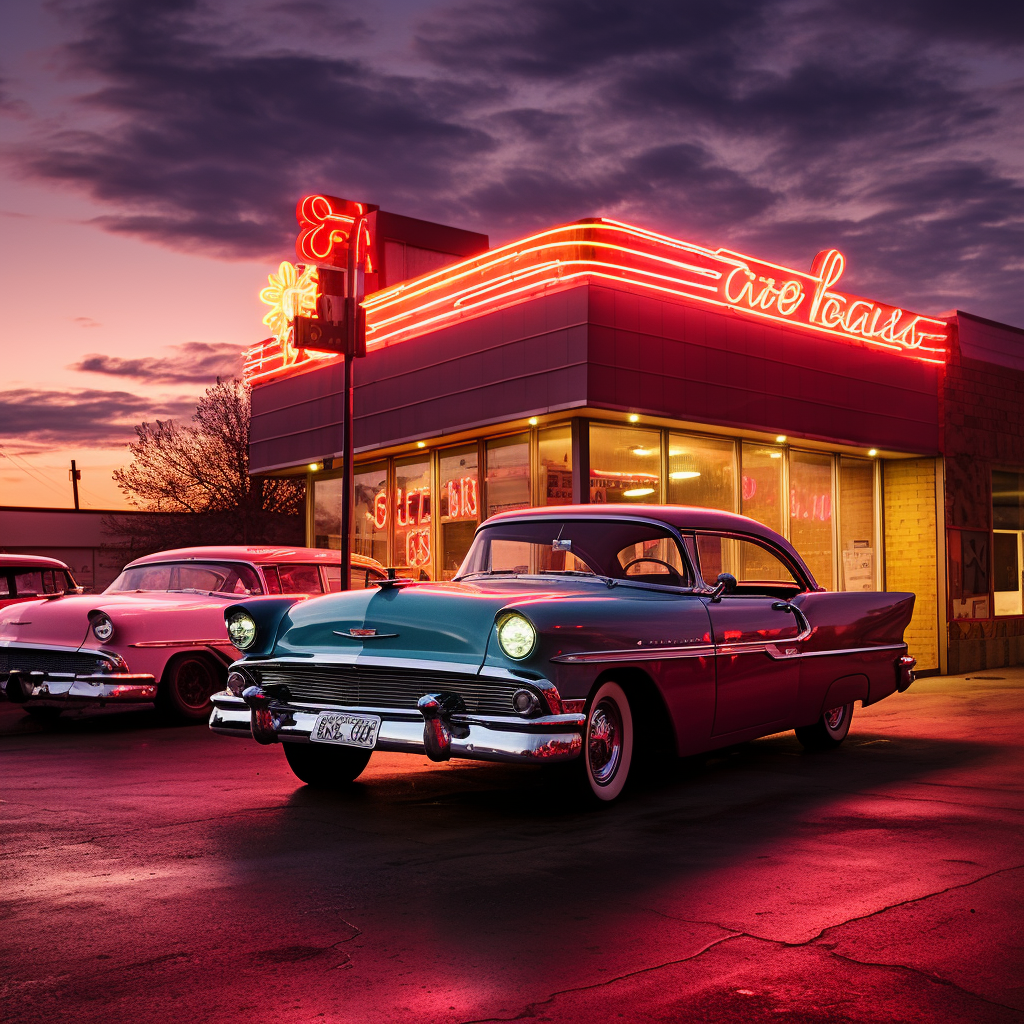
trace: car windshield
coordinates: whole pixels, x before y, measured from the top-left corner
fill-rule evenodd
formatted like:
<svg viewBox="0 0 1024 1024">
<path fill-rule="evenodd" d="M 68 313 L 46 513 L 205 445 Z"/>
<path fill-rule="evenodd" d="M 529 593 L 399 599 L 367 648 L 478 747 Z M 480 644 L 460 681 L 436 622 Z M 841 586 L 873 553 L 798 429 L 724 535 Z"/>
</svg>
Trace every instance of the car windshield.
<svg viewBox="0 0 1024 1024">
<path fill-rule="evenodd" d="M 456 579 L 488 575 L 550 575 L 607 577 L 680 587 L 693 587 L 693 578 L 675 537 L 666 529 L 645 522 L 609 519 L 524 521 L 513 520 L 483 527 L 477 534 Z"/>
<path fill-rule="evenodd" d="M 253 567 L 240 563 L 194 562 L 193 561 L 149 564 L 126 568 L 107 589 L 106 593 L 147 591 L 151 592 L 192 591 L 238 595 L 248 595 L 264 593 L 258 576 Z"/>
</svg>

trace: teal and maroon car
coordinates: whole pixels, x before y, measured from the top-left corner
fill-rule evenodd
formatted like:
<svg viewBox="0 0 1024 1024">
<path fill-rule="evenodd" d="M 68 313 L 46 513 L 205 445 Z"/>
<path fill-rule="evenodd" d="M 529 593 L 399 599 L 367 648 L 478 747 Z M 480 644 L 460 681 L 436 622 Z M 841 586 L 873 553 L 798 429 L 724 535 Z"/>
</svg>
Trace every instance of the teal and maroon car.
<svg viewBox="0 0 1024 1024">
<path fill-rule="evenodd" d="M 456 758 L 525 763 L 564 762 L 586 797 L 606 802 L 620 795 L 637 753 L 661 749 L 676 755 L 694 754 L 793 728 L 808 749 L 835 748 L 847 735 L 855 702 L 868 705 L 911 685 L 915 663 L 902 639 L 916 600 L 912 593 L 824 592 L 791 544 L 768 528 L 743 516 L 688 506 L 588 506 L 523 509 L 497 515 L 480 526 L 458 576 L 446 583 L 388 579 L 366 590 L 334 594 L 305 602 L 241 601 L 224 610 L 229 637 L 244 656 L 232 665 L 226 690 L 213 696 L 212 730 L 281 745 L 297 778 L 313 786 L 340 786 L 355 780 L 376 750 L 425 753 L 436 762 Z"/>
</svg>

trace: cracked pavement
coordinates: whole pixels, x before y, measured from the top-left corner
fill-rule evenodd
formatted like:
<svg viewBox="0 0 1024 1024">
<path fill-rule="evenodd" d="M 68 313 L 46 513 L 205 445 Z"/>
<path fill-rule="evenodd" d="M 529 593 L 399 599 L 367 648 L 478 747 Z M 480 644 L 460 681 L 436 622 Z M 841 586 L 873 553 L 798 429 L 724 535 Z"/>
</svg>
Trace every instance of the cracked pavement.
<svg viewBox="0 0 1024 1024">
<path fill-rule="evenodd" d="M 167 728 L 150 712 L 86 712 L 44 728 L 10 705 L 0 705 L 0 1003 L 9 1024 L 40 1021 L 353 1022 L 587 1021 L 672 1022 L 1024 1022 L 1024 667 L 918 681 L 909 691 L 857 712 L 848 742 L 836 752 L 805 755 L 790 732 L 677 765 L 667 775 L 640 785 L 619 805 L 597 811 L 572 810 L 547 770 L 457 762 L 437 767 L 418 757 L 377 754 L 351 794 L 309 792 L 288 771 L 280 749 L 214 736 L 202 727 Z"/>
</svg>

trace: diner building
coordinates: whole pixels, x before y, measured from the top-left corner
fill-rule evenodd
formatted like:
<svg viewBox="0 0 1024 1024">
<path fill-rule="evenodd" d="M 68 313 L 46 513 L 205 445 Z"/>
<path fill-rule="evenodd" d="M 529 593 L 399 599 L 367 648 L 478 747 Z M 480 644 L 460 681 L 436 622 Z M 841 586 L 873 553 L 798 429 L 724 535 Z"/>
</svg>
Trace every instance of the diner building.
<svg viewBox="0 0 1024 1024">
<path fill-rule="evenodd" d="M 571 503 L 671 503 L 723 509 L 753 517 L 790 539 L 824 589 L 914 591 L 918 599 L 907 639 L 922 671 L 954 673 L 1024 662 L 1024 412 L 1024 331 L 959 311 L 925 316 L 838 290 L 844 259 L 835 249 L 817 255 L 809 271 L 794 270 L 723 249 L 712 249 L 600 218 L 556 227 L 491 250 L 485 236 L 378 213 L 375 290 L 366 296 L 367 356 L 356 361 L 354 411 L 355 484 L 354 549 L 422 579 L 452 578 L 480 522 L 505 509 Z M 339 547 L 344 369 L 340 356 L 293 349 L 284 330 L 248 352 L 245 374 L 252 385 L 251 472 L 306 476 L 309 545 Z M 293 271 L 294 309 L 312 308 L 312 268 Z"/>
</svg>

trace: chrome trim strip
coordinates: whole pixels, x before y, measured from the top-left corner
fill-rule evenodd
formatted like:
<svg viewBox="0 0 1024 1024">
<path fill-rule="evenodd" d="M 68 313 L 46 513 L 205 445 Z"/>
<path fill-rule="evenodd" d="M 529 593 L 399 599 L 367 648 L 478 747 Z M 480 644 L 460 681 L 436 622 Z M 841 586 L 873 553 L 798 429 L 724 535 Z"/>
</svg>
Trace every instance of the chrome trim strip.
<svg viewBox="0 0 1024 1024">
<path fill-rule="evenodd" d="M 156 641 L 144 641 L 127 645 L 133 648 L 158 648 L 181 647 L 210 646 L 233 646 L 231 640 L 224 639 L 178 640 Z"/>
<path fill-rule="evenodd" d="M 778 645 L 769 645 L 768 653 L 772 657 L 777 659 L 794 660 L 804 658 L 822 657 L 838 655 L 859 654 L 864 654 L 906 649 L 906 643 L 838 649 L 821 651 L 810 651 L 787 654 L 781 651 L 773 652 L 772 647 Z"/>
<path fill-rule="evenodd" d="M 630 661 L 671 660 L 694 657 L 705 657 L 715 654 L 714 645 L 695 645 L 691 647 L 679 646 L 675 647 L 643 648 L 564 655 L 555 656 L 549 660 L 556 663 L 593 663 Z"/>
<path fill-rule="evenodd" d="M 341 631 L 331 631 L 336 635 L 342 636 L 361 641 L 388 638 L 395 638 L 400 635 L 397 633 L 386 633 L 382 634 L 374 632 L 370 633 L 357 633 Z"/>
</svg>

